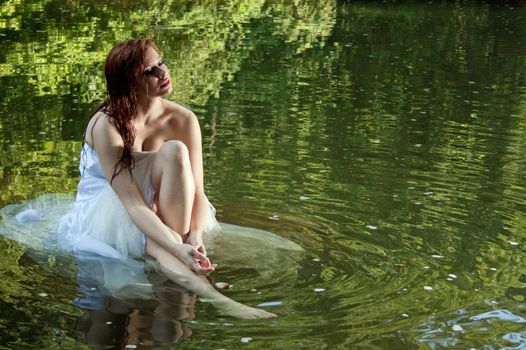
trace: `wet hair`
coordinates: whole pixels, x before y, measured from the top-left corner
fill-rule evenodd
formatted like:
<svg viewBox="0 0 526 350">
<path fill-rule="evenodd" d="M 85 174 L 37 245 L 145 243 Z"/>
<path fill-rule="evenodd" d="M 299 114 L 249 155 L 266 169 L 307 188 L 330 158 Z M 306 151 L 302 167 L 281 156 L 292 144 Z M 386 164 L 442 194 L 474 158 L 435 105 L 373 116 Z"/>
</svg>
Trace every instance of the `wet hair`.
<svg viewBox="0 0 526 350">
<path fill-rule="evenodd" d="M 114 125 L 123 140 L 123 150 L 122 157 L 114 166 L 111 182 L 124 168 L 128 170 L 130 174 L 135 164 L 132 154 L 133 145 L 135 140 L 136 131 L 133 125 L 133 120 L 137 113 L 137 92 L 139 81 L 143 77 L 145 65 L 144 61 L 145 53 L 148 48 L 152 48 L 158 51 L 152 39 L 132 39 L 117 43 L 110 51 L 106 57 L 104 69 L 107 89 L 107 97 L 103 103 L 98 107 L 90 117 L 88 121 L 100 111 L 107 115 L 110 123 Z"/>
</svg>

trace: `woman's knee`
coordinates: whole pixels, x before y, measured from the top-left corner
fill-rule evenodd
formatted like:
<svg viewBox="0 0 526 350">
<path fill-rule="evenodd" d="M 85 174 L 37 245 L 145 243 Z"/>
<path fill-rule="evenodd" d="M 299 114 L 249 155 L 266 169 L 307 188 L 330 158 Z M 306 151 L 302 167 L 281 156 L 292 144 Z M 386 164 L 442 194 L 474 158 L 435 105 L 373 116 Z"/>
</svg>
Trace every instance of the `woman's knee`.
<svg viewBox="0 0 526 350">
<path fill-rule="evenodd" d="M 159 149 L 158 153 L 165 162 L 175 162 L 178 167 L 183 168 L 189 165 L 189 153 L 188 149 L 184 143 L 178 140 L 171 140 L 164 142 L 160 149 Z"/>
</svg>

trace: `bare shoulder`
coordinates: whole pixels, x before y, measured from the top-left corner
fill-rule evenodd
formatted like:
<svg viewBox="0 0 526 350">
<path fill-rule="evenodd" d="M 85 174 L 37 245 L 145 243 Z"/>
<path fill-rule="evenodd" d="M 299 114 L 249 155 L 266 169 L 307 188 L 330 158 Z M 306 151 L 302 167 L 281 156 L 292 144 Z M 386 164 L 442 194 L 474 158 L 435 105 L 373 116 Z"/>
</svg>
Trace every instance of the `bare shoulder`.
<svg viewBox="0 0 526 350">
<path fill-rule="evenodd" d="M 189 109 L 179 104 L 172 101 L 165 100 L 164 104 L 166 113 L 169 115 L 170 121 L 171 124 L 178 128 L 192 128 L 199 127 L 199 123 L 197 118 L 195 114 Z"/>
<path fill-rule="evenodd" d="M 94 146 L 100 145 L 102 143 L 122 144 L 122 139 L 118 132 L 110 121 L 108 115 L 102 111 L 97 111 L 91 118 L 86 127 L 85 140 L 89 145 Z"/>
</svg>

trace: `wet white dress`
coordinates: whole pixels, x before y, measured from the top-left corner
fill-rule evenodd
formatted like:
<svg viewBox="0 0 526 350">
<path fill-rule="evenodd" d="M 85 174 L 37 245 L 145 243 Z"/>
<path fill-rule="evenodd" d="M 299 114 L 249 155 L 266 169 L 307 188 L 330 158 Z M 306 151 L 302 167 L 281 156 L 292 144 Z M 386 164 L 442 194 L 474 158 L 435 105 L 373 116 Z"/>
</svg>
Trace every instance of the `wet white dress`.
<svg viewBox="0 0 526 350">
<path fill-rule="evenodd" d="M 124 259 L 143 256 L 145 249 L 145 236 L 132 221 L 121 202 L 104 175 L 95 149 L 84 143 L 79 168 L 81 174 L 74 209 L 61 220 L 58 231 L 59 244 L 63 249 L 75 252 L 92 253 L 116 259 Z M 147 205 L 152 209 L 155 192 L 151 182 L 151 168 L 157 152 L 133 152 L 135 166 L 132 171 L 132 175 L 138 186 Z M 209 204 L 209 212 L 206 219 L 205 230 L 205 236 L 215 235 L 220 229 L 215 217 L 215 209 Z"/>
</svg>

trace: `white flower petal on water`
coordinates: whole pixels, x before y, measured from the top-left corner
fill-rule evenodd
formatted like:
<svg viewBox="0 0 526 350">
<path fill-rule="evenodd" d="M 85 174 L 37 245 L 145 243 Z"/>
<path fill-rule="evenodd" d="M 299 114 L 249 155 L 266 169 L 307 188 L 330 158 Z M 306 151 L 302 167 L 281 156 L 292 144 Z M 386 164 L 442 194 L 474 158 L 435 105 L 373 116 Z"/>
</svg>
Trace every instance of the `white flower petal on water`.
<svg viewBox="0 0 526 350">
<path fill-rule="evenodd" d="M 107 321 L 106 324 L 106 325 L 110 325 L 113 323 L 111 321 Z"/>
<path fill-rule="evenodd" d="M 378 229 L 378 227 L 373 225 L 367 225 L 365 226 L 369 229 L 374 230 Z"/>
<path fill-rule="evenodd" d="M 462 332 L 463 330 L 463 328 L 459 325 L 456 324 L 452 326 L 452 330 L 458 332 Z"/>
<path fill-rule="evenodd" d="M 313 258 L 312 261 L 318 262 L 321 260 L 318 258 Z"/>
<path fill-rule="evenodd" d="M 257 305 L 257 307 L 261 307 L 261 308 L 277 306 L 284 304 L 284 302 L 280 301 L 272 301 L 268 302 L 264 302 Z"/>
<path fill-rule="evenodd" d="M 518 242 L 514 241 L 507 241 L 511 244 L 510 245 L 514 246 L 518 246 L 520 244 Z"/>
<path fill-rule="evenodd" d="M 401 314 L 402 317 L 407 317 L 405 318 L 409 317 L 409 315 L 405 313 Z"/>
<path fill-rule="evenodd" d="M 449 276 L 449 277 L 453 279 L 456 279 L 458 277 L 454 274 L 451 273 L 447 275 Z"/>
<path fill-rule="evenodd" d="M 323 288 L 314 288 L 313 291 L 317 293 L 323 292 L 326 290 Z"/>
<path fill-rule="evenodd" d="M 444 257 L 443 255 L 433 254 L 434 255 L 430 255 L 434 258 L 439 259 L 443 259 Z"/>
<path fill-rule="evenodd" d="M 310 197 L 305 196 L 301 196 L 298 198 L 302 201 L 305 201 L 310 199 Z"/>
<path fill-rule="evenodd" d="M 124 347 L 127 349 L 136 349 L 137 347 L 138 346 L 133 344 L 129 344 Z"/>
<path fill-rule="evenodd" d="M 434 289 L 430 286 L 424 286 L 424 288 L 423 286 L 424 290 L 430 291 Z"/>
<path fill-rule="evenodd" d="M 492 271 L 497 271 L 497 269 L 493 267 L 492 267 L 488 269 Z"/>
<path fill-rule="evenodd" d="M 231 288 L 231 285 L 229 283 L 223 282 L 216 282 L 215 284 L 216 288 L 221 289 L 227 289 Z"/>
<path fill-rule="evenodd" d="M 46 297 L 49 295 L 47 293 L 43 292 L 42 292 L 38 294 L 38 295 L 42 297 Z"/>
<path fill-rule="evenodd" d="M 240 339 L 241 343 L 248 343 L 252 341 L 253 339 L 250 337 L 244 337 Z"/>
</svg>

